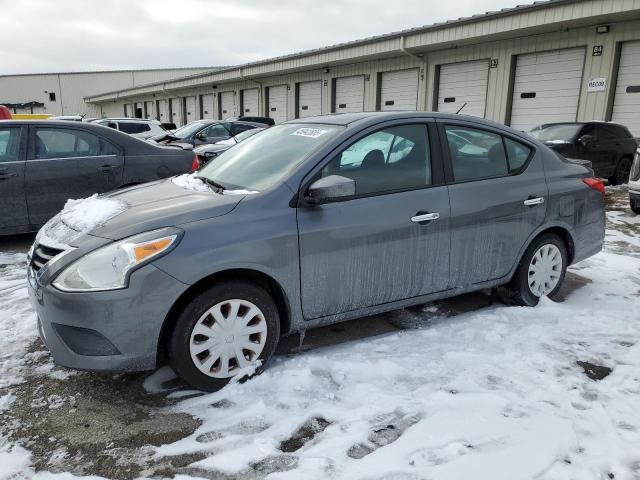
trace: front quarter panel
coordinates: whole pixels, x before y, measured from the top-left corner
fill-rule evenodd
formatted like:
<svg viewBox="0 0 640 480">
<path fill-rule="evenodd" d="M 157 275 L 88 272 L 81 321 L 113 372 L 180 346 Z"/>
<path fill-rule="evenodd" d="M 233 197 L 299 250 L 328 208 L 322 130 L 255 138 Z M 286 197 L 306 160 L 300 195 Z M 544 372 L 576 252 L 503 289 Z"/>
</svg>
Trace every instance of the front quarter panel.
<svg viewBox="0 0 640 480">
<path fill-rule="evenodd" d="M 298 236 L 295 209 L 288 206 L 293 193 L 286 185 L 282 184 L 270 193 L 247 195 L 230 214 L 221 217 L 188 223 L 179 226 L 185 231 L 183 239 L 172 253 L 157 260 L 154 265 L 180 281 L 189 284 L 194 284 L 214 274 L 228 270 L 245 269 L 266 274 L 278 283 L 284 292 L 291 310 L 291 324 L 295 325 L 301 322 L 299 291 L 299 269 Z"/>
</svg>

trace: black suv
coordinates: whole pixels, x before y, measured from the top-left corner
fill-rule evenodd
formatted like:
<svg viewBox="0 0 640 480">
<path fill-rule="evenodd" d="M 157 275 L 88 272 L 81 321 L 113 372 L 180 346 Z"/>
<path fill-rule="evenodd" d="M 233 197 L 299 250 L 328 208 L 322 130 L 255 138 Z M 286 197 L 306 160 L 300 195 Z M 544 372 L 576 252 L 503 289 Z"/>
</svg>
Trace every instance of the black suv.
<svg viewBox="0 0 640 480">
<path fill-rule="evenodd" d="M 565 157 L 569 158 L 589 160 L 596 175 L 607 179 L 611 185 L 627 183 L 635 152 L 638 145 L 633 136 L 625 126 L 608 122 L 593 121 L 581 123 L 558 123 L 541 125 L 528 133 Z"/>
</svg>

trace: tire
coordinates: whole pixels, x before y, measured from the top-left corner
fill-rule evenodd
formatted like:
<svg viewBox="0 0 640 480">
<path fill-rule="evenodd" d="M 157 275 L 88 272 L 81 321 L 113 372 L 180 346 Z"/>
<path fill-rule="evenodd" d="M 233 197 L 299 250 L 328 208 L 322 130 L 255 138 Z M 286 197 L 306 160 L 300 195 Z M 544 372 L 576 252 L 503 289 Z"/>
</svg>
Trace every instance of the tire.
<svg viewBox="0 0 640 480">
<path fill-rule="evenodd" d="M 625 158 L 620 159 L 616 168 L 615 172 L 613 176 L 608 178 L 609 184 L 614 186 L 623 184 L 628 183 L 629 179 L 630 172 L 632 165 L 631 159 Z"/>
<path fill-rule="evenodd" d="M 630 198 L 630 207 L 632 211 L 636 214 L 640 215 L 640 199 L 636 199 Z"/>
<path fill-rule="evenodd" d="M 567 263 L 567 252 L 565 243 L 561 238 L 554 234 L 547 233 L 540 236 L 534 240 L 525 252 L 510 283 L 500 291 L 500 297 L 508 302 L 523 306 L 535 306 L 539 303 L 540 291 L 535 291 L 535 285 L 540 285 L 542 282 L 535 283 L 533 290 L 530 284 L 533 278 L 530 279 L 530 275 L 532 263 L 536 254 L 544 248 L 553 255 L 556 251 L 560 254 L 561 264 L 556 268 L 551 269 L 558 274 L 555 285 L 549 285 L 550 291 L 544 292 L 549 298 L 554 299 L 561 287 L 566 273 Z M 541 274 L 544 279 L 544 270 Z M 536 263 L 541 262 L 537 258 Z"/>
<path fill-rule="evenodd" d="M 249 282 L 233 281 L 212 286 L 192 300 L 178 317 L 168 344 L 169 363 L 176 374 L 185 381 L 197 389 L 210 392 L 220 390 L 235 376 L 242 367 L 255 365 L 257 361 L 261 362 L 254 372 L 244 376 L 253 376 L 262 372 L 275 351 L 280 335 L 280 321 L 277 308 L 272 298 L 263 288 Z M 237 334 L 246 329 L 250 329 L 251 334 Z M 228 370 L 225 376 L 225 357 Z"/>
</svg>

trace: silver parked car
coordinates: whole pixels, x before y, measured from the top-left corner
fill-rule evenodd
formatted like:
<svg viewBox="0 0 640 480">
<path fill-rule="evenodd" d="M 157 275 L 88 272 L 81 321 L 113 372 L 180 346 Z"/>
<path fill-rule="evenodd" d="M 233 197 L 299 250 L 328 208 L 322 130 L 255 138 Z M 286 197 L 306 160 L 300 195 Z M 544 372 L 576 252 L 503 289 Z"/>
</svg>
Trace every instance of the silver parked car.
<svg viewBox="0 0 640 480">
<path fill-rule="evenodd" d="M 292 121 L 269 129 L 233 147 L 193 175 L 177 177 L 110 193 L 100 200 L 117 208 L 97 225 L 69 232 L 57 217 L 42 229 L 29 256 L 29 291 L 43 339 L 57 363 L 74 368 L 117 371 L 153 369 L 167 360 L 182 379 L 203 390 L 218 390 L 236 375 L 262 371 L 282 335 L 491 287 L 500 287 L 504 297 L 516 304 L 534 306 L 542 295 L 554 297 L 561 287 L 567 266 L 601 251 L 604 235 L 604 187 L 588 168 L 563 159 L 541 143 L 508 127 L 473 117 L 422 112 L 345 114 Z M 478 147 L 460 149 L 457 142 L 462 135 Z"/>
</svg>

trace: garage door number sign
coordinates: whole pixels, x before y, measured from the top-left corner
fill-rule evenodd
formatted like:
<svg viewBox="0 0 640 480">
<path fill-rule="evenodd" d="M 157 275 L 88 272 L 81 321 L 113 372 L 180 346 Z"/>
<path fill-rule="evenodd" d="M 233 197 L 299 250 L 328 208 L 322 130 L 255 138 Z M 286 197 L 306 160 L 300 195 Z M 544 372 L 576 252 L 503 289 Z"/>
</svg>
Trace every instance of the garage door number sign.
<svg viewBox="0 0 640 480">
<path fill-rule="evenodd" d="M 587 91 L 590 92 L 596 92 L 605 91 L 606 89 L 606 78 L 593 78 L 589 80 L 588 85 Z"/>
</svg>

